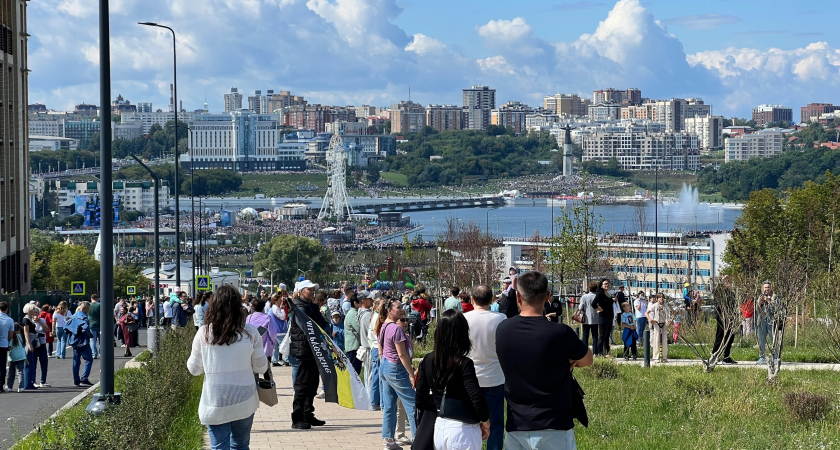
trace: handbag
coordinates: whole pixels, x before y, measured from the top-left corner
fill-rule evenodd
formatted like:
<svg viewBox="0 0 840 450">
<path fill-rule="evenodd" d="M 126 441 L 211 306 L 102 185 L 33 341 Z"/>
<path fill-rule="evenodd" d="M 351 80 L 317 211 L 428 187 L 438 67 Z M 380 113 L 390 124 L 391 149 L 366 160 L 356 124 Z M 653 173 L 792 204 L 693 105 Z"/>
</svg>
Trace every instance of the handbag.
<svg viewBox="0 0 840 450">
<path fill-rule="evenodd" d="M 585 321 L 585 315 L 583 310 L 576 310 L 572 318 L 575 322 L 582 323 L 586 322 Z"/>
<path fill-rule="evenodd" d="M 279 346 L 278 350 L 280 354 L 285 355 L 289 355 L 290 353 L 290 339 L 291 333 L 289 332 L 285 334 L 285 335 Z"/>
<path fill-rule="evenodd" d="M 270 370 L 268 379 L 261 378 L 259 374 L 254 374 L 256 383 L 258 396 L 260 401 L 270 407 L 272 407 L 278 404 L 278 399 L 275 382 L 274 382 Z"/>
<path fill-rule="evenodd" d="M 479 424 L 480 421 L 474 408 L 473 405 L 457 399 L 447 398 L 447 390 L 445 387 L 441 402 L 441 406 L 438 412 L 437 417 L 458 421 L 467 424 Z"/>
<path fill-rule="evenodd" d="M 134 322 L 127 325 L 127 330 L 129 333 L 133 333 L 139 330 L 139 323 L 135 322 Z"/>
</svg>

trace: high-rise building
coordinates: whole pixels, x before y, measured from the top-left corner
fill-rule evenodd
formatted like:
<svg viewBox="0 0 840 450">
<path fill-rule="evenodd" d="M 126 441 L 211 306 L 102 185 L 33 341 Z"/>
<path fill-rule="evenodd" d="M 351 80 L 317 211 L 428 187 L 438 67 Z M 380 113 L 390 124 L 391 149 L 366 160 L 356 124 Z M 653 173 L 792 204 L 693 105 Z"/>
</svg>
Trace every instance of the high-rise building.
<svg viewBox="0 0 840 450">
<path fill-rule="evenodd" d="M 610 121 L 619 119 L 621 114 L 621 105 L 617 103 L 596 103 L 588 106 L 588 115 L 592 120 L 599 121 Z"/>
<path fill-rule="evenodd" d="M 153 111 L 152 107 L 152 103 L 148 102 L 141 102 L 136 105 L 137 107 L 136 111 L 142 113 L 149 113 Z"/>
<path fill-rule="evenodd" d="M 768 105 L 760 105 L 752 109 L 752 119 L 756 122 L 756 126 L 763 127 L 769 123 L 783 121 L 792 122 L 792 109 L 781 105 Z"/>
<path fill-rule="evenodd" d="M 642 100 L 641 91 L 636 88 L 631 88 L 624 90 L 617 90 L 613 88 L 608 88 L 599 90 L 593 91 L 593 96 L 592 103 L 616 103 L 623 106 L 637 106 L 642 104 Z"/>
<path fill-rule="evenodd" d="M 599 131 L 580 135 L 578 144 L 583 148 L 583 161 L 593 160 L 606 164 L 614 157 L 623 170 L 651 170 L 657 167 L 666 170 L 694 170 L 698 169 L 699 159 L 698 139 L 695 134 L 680 132 L 616 132 Z"/>
<path fill-rule="evenodd" d="M 699 144 L 700 148 L 705 150 L 718 149 L 723 146 L 723 118 L 719 116 L 698 116 L 685 119 L 685 131 L 691 133 L 697 134 L 699 139 Z"/>
<path fill-rule="evenodd" d="M 400 103 L 392 105 L 391 116 L 391 133 L 395 134 L 415 132 L 421 131 L 426 125 L 426 112 L 424 107 L 420 104 L 410 101 L 401 101 Z"/>
<path fill-rule="evenodd" d="M 248 109 L 257 114 L 269 114 L 273 112 L 269 110 L 269 98 L 274 95 L 274 90 L 268 90 L 266 95 L 263 95 L 261 90 L 256 90 L 254 95 L 248 97 Z"/>
<path fill-rule="evenodd" d="M 429 105 L 426 109 L 426 117 L 425 121 L 426 125 L 440 131 L 460 130 L 463 128 L 462 115 L 463 109 L 456 105 Z"/>
<path fill-rule="evenodd" d="M 486 86 L 472 86 L 471 88 L 463 89 L 463 103 L 464 111 L 467 117 L 464 125 L 464 129 L 483 130 L 491 123 L 491 111 L 496 108 L 496 90 Z"/>
<path fill-rule="evenodd" d="M 30 268 L 29 213 L 30 208 L 29 187 L 29 153 L 27 132 L 28 100 L 28 75 L 27 48 L 28 36 L 26 22 L 27 0 L 5 0 L 0 5 L 0 33 L 2 37 L 2 60 L 0 74 L 0 102 L 4 111 L 0 116 L 0 293 L 18 292 L 27 295 L 31 289 Z"/>
<path fill-rule="evenodd" d="M 280 122 L 282 126 L 298 129 L 312 130 L 317 133 L 321 133 L 325 131 L 326 115 L 326 108 L 320 105 L 305 105 L 293 105 L 282 108 L 280 115 Z"/>
<path fill-rule="evenodd" d="M 278 146 L 281 141 L 279 116 L 274 114 L 256 114 L 246 109 L 218 114 L 200 114 L 195 116 L 190 126 L 190 147 L 193 151 L 192 158 L 187 154 L 181 155 L 180 162 L 185 169 L 190 170 L 193 166 L 198 169 L 220 168 L 237 171 L 247 171 L 278 170 Z"/>
<path fill-rule="evenodd" d="M 811 103 L 801 108 L 801 118 L 800 123 L 807 125 L 812 121 L 817 122 L 821 114 L 830 113 L 840 109 L 840 106 L 835 106 L 831 103 Z"/>
<path fill-rule="evenodd" d="M 121 95 L 117 95 L 119 96 L 112 102 L 112 114 L 120 115 L 127 112 L 136 112 L 137 110 L 136 105 L 132 105 L 129 100 L 125 100 Z"/>
<path fill-rule="evenodd" d="M 242 109 L 243 98 L 242 94 L 238 92 L 238 88 L 232 86 L 230 93 L 224 94 L 225 112 L 229 112 L 238 110 Z"/>
<path fill-rule="evenodd" d="M 526 117 L 534 112 L 530 106 L 523 104 L 519 101 L 510 101 L 491 111 L 491 124 L 499 126 L 503 126 L 514 131 L 516 133 L 520 133 L 526 130 Z"/>
<path fill-rule="evenodd" d="M 707 116 L 711 114 L 711 105 L 705 104 L 703 100 L 698 98 L 681 99 L 677 98 L 673 98 L 669 100 L 656 100 L 645 103 L 642 107 L 648 108 L 650 119 L 657 122 L 665 123 L 668 131 L 675 132 L 683 131 L 685 126 L 685 119 L 691 117 Z"/>
<path fill-rule="evenodd" d="M 592 103 L 587 99 L 582 99 L 576 94 L 556 94 L 552 96 L 546 96 L 544 99 L 544 108 L 556 114 L 564 114 L 570 116 L 584 116 L 588 115 L 588 106 Z"/>
<path fill-rule="evenodd" d="M 283 108 L 294 106 L 305 106 L 307 103 L 303 96 L 296 96 L 291 94 L 290 91 L 281 91 L 268 96 L 268 112 L 274 114 L 279 114 Z"/>
</svg>

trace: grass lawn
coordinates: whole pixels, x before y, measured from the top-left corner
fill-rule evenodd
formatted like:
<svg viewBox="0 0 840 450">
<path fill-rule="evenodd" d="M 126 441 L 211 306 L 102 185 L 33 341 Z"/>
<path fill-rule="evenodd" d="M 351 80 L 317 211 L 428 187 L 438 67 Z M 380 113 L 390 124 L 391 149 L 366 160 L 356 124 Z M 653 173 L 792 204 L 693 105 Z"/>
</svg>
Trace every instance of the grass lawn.
<svg viewBox="0 0 840 450">
<path fill-rule="evenodd" d="M 253 196 L 256 194 L 263 194 L 267 197 L 291 197 L 322 196 L 326 190 L 327 178 L 325 174 L 302 174 L 279 174 L 267 175 L 249 174 L 243 175 L 243 182 L 239 190 L 230 194 L 234 196 Z M 301 185 L 305 185 L 308 183 L 317 187 L 318 191 L 297 191 L 296 186 Z"/>
<path fill-rule="evenodd" d="M 399 173 L 391 172 L 380 172 L 381 178 L 389 182 L 390 183 L 402 186 L 407 186 L 407 176 L 403 174 Z"/>
<path fill-rule="evenodd" d="M 577 448 L 607 450 L 646 449 L 821 449 L 840 448 L 840 400 L 837 387 L 840 382 L 840 373 L 829 371 L 801 371 L 783 372 L 775 385 L 766 384 L 766 370 L 754 369 L 720 370 L 704 375 L 699 367 L 655 367 L 646 369 L 638 366 L 622 365 L 616 368 L 617 377 L 613 379 L 598 378 L 595 371 L 587 369 L 575 370 L 576 375 L 586 394 L 585 400 L 590 420 L 589 428 L 576 425 Z M 796 421 L 786 412 L 784 394 L 800 390 L 823 394 L 833 403 L 824 419 L 813 421 Z M 612 364 L 601 360 L 598 364 Z"/>
</svg>

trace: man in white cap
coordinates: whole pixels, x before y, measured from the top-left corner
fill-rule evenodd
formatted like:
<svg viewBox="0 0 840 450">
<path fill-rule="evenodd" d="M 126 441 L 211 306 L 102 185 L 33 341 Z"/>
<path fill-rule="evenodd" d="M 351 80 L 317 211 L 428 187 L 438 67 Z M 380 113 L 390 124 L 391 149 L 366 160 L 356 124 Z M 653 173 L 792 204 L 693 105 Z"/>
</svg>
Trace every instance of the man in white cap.
<svg viewBox="0 0 840 450">
<path fill-rule="evenodd" d="M 290 325 L 290 352 L 299 362 L 297 373 L 294 384 L 293 410 L 291 416 L 293 429 L 308 429 L 314 426 L 322 426 L 326 423 L 314 417 L 314 399 L 317 393 L 319 378 L 319 372 L 317 363 L 307 340 L 306 333 L 298 326 L 297 321 L 293 318 Z M 298 310 L 304 313 L 324 330 L 328 329 L 328 325 L 313 301 L 319 285 L 305 279 L 295 284 L 292 302 Z"/>
</svg>

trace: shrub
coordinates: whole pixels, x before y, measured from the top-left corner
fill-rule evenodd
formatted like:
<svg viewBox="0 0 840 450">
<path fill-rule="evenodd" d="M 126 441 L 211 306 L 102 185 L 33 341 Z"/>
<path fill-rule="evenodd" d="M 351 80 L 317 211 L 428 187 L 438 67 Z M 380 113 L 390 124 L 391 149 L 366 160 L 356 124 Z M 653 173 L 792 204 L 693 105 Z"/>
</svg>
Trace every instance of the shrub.
<svg viewBox="0 0 840 450">
<path fill-rule="evenodd" d="M 590 366 L 585 369 L 593 378 L 602 379 L 618 379 L 620 376 L 619 366 L 612 360 L 603 358 L 596 358 L 591 366 Z"/>
<path fill-rule="evenodd" d="M 36 442 L 22 441 L 16 448 L 37 448 L 47 450 L 99 450 L 122 449 L 143 450 L 176 449 L 201 449 L 203 444 L 203 429 L 197 419 L 197 403 L 200 396 L 202 379 L 191 375 L 186 367 L 195 330 L 192 326 L 174 331 L 170 331 L 161 336 L 159 352 L 141 368 L 120 370 L 116 374 L 115 385 L 122 395 L 121 404 L 111 406 L 98 416 L 83 413 L 71 420 L 55 420 L 40 428 L 30 438 Z"/>
<path fill-rule="evenodd" d="M 678 392 L 680 391 L 693 396 L 708 397 L 714 394 L 714 388 L 708 376 L 706 375 L 694 372 L 688 372 L 677 375 L 674 380 L 674 384 Z"/>
<path fill-rule="evenodd" d="M 826 416 L 832 408 L 832 400 L 826 395 L 804 391 L 799 391 L 795 392 L 790 392 L 785 394 L 783 400 L 784 408 L 790 417 L 797 421 L 816 421 L 820 420 Z"/>
</svg>

